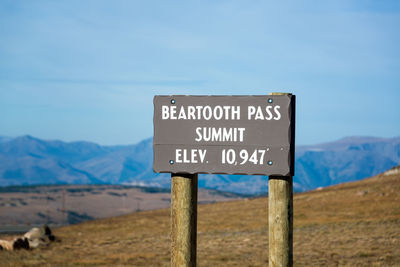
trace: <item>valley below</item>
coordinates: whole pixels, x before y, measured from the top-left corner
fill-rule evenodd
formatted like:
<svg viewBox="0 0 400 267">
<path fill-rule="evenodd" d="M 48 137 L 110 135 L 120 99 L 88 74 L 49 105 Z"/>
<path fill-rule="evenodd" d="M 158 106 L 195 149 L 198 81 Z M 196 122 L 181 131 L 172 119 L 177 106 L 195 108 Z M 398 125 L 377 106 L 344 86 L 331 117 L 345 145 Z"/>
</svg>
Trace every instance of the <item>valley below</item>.
<svg viewBox="0 0 400 267">
<path fill-rule="evenodd" d="M 400 174 L 398 169 L 360 181 L 322 188 L 309 192 L 294 194 L 294 266 L 400 266 Z M 116 217 L 90 221 L 74 225 L 54 228 L 57 241 L 46 247 L 30 251 L 23 250 L 10 252 L 0 251 L 3 266 L 170 266 L 170 210 L 165 208 L 156 210 L 142 211 Z M 197 256 L 198 266 L 266 266 L 268 262 L 268 197 L 258 197 L 198 205 L 198 241 Z M 13 236 L 3 234 L 0 238 L 9 239 Z"/>
<path fill-rule="evenodd" d="M 48 186 L 22 186 L 0 187 L 0 232 L 13 232 L 24 231 L 34 225 L 47 224 L 54 227 L 55 226 L 74 224 L 90 220 L 118 216 L 135 212 L 165 208 L 170 207 L 170 189 L 147 187 L 115 185 L 50 185 Z M 225 192 L 209 189 L 199 189 L 198 200 L 199 204 L 212 203 L 219 201 L 227 201 L 242 198 L 243 195 Z"/>
</svg>

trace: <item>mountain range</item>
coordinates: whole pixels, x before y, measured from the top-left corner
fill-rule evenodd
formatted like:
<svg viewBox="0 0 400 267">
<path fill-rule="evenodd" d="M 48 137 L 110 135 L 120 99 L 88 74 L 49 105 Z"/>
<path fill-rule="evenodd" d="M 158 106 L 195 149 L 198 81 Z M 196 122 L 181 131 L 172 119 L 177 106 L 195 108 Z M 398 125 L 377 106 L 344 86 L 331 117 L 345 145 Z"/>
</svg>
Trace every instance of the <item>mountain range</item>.
<svg viewBox="0 0 400 267">
<path fill-rule="evenodd" d="M 28 135 L 14 138 L 0 137 L 0 186 L 42 184 L 121 184 L 145 186 L 170 187 L 170 174 L 155 174 L 152 169 L 153 159 L 152 138 L 146 139 L 134 145 L 114 146 L 103 146 L 89 142 L 66 142 L 55 140 L 43 140 Z M 322 144 L 296 147 L 296 153 L 294 187 L 295 191 L 303 191 L 356 180 L 375 175 L 400 164 L 400 137 L 388 138 L 364 137 L 347 137 L 337 141 Z M 268 191 L 268 179 L 264 176 L 230 175 L 199 175 L 199 187 L 248 194 L 262 194 Z"/>
</svg>

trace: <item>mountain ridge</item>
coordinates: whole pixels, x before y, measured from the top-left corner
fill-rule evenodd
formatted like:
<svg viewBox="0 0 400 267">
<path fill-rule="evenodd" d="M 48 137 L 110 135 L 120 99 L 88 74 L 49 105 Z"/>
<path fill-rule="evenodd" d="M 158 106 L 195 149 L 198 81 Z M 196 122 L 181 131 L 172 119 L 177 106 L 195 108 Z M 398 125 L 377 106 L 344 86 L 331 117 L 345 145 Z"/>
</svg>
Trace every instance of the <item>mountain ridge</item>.
<svg viewBox="0 0 400 267">
<path fill-rule="evenodd" d="M 117 184 L 140 185 L 163 187 L 170 187 L 170 174 L 155 174 L 152 169 L 153 156 L 152 145 L 152 137 L 133 145 L 104 146 L 91 142 L 82 141 L 66 142 L 58 140 L 44 140 L 28 135 L 24 135 L 16 138 L 0 137 L 0 186 L 13 185 L 46 184 Z M 294 187 L 296 191 L 303 191 L 345 182 L 357 180 L 374 175 L 400 164 L 400 137 L 386 138 L 363 136 L 353 136 L 340 139 L 336 141 L 313 145 L 296 146 L 296 157 Z M 240 193 L 253 194 L 267 193 L 268 182 L 266 176 L 228 175 L 213 174 L 211 175 L 199 175 L 199 187 Z"/>
</svg>

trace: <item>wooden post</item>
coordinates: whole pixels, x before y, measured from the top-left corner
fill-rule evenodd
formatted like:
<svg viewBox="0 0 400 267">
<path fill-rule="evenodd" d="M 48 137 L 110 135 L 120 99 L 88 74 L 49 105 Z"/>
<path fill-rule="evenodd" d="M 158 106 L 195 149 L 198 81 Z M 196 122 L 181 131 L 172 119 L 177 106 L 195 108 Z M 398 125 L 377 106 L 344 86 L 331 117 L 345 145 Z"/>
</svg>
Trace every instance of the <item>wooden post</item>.
<svg viewBox="0 0 400 267">
<path fill-rule="evenodd" d="M 293 266 L 293 176 L 269 176 L 269 194 L 268 198 L 269 208 L 269 266 Z M 273 93 L 270 95 L 289 95 L 286 93 Z M 292 140 L 293 152 L 294 153 L 294 130 L 291 142 Z M 294 155 L 292 157 L 292 162 L 294 159 Z"/>
<path fill-rule="evenodd" d="M 197 205 L 198 183 L 198 174 L 183 174 L 179 173 L 177 174 L 171 174 L 171 237 L 172 241 L 171 254 L 171 266 L 196 266 L 197 231 Z"/>
<path fill-rule="evenodd" d="M 269 266 L 293 266 L 293 180 L 291 176 L 269 176 L 269 195 L 268 199 L 269 207 Z"/>
</svg>

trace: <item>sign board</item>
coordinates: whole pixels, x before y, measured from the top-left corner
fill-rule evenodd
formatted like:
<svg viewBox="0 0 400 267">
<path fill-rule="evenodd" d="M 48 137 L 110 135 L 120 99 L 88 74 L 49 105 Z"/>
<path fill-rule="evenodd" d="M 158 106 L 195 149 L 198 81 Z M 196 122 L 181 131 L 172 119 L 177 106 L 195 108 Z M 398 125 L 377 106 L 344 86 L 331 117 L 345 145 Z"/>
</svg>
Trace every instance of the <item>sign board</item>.
<svg viewBox="0 0 400 267">
<path fill-rule="evenodd" d="M 154 155 L 153 168 L 155 172 L 186 173 L 207 173 L 261 175 L 280 175 L 285 176 L 294 175 L 294 133 L 295 111 L 295 95 L 235 96 L 193 96 L 171 95 L 171 96 L 154 96 L 154 137 L 153 141 Z"/>
</svg>

